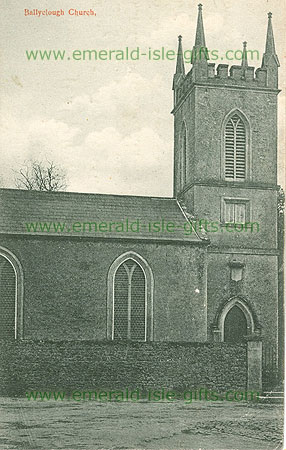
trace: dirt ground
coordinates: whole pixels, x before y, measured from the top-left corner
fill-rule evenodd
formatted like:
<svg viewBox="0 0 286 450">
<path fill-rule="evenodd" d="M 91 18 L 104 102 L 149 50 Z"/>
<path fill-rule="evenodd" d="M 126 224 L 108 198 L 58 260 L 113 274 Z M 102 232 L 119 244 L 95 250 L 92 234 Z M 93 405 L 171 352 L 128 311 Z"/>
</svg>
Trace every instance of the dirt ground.
<svg viewBox="0 0 286 450">
<path fill-rule="evenodd" d="M 1 398 L 0 403 L 0 449 L 19 450 L 46 450 L 59 449 L 63 450 L 130 449 L 173 449 L 204 449 L 211 450 L 220 449 L 259 450 L 282 449 L 282 406 L 253 403 L 234 403 L 198 401 L 188 405 L 181 401 L 171 403 L 155 403 L 147 402 L 123 403 L 87 401 L 80 402 L 32 401 L 25 399 L 17 399 Z"/>
</svg>

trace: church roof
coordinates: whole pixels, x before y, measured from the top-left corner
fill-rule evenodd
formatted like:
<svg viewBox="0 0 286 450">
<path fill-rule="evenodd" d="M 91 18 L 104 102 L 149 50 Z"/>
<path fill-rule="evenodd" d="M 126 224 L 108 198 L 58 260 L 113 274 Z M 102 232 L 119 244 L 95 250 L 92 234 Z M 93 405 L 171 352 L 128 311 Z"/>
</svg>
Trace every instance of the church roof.
<svg viewBox="0 0 286 450">
<path fill-rule="evenodd" d="M 61 236 L 99 238 L 135 239 L 169 241 L 177 241 L 195 243 L 206 242 L 191 227 L 178 201 L 173 198 L 100 194 L 91 194 L 67 192 L 45 192 L 11 189 L 0 189 L 0 234 Z"/>
</svg>

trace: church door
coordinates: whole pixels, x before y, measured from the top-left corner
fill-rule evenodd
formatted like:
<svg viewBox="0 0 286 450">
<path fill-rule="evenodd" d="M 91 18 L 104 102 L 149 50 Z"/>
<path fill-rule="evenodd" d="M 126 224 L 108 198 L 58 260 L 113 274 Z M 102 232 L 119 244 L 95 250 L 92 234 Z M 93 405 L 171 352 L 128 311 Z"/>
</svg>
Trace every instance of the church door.
<svg viewBox="0 0 286 450">
<path fill-rule="evenodd" d="M 247 333 L 247 323 L 245 315 L 239 307 L 235 305 L 230 310 L 227 314 L 225 318 L 224 325 L 224 342 L 235 343 L 243 342 Z"/>
</svg>

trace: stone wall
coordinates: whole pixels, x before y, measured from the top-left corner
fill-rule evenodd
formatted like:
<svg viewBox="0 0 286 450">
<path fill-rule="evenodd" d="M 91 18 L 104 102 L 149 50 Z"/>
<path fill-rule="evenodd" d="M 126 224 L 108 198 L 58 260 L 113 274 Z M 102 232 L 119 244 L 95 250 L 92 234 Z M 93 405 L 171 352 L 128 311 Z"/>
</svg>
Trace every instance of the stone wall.
<svg viewBox="0 0 286 450">
<path fill-rule="evenodd" d="M 25 391 L 34 390 L 87 390 L 137 388 L 141 389 L 151 388 L 155 389 L 170 388 L 178 391 L 203 387 L 223 392 L 227 390 L 244 390 L 247 386 L 247 351 L 245 343 L 236 345 L 221 343 L 214 344 L 194 343 L 154 343 L 150 344 L 128 343 L 103 343 L 87 341 L 69 342 L 46 342 L 18 341 L 14 342 L 1 342 L 0 347 L 1 366 L 0 371 L 0 385 L 1 395 L 25 395 Z"/>
</svg>

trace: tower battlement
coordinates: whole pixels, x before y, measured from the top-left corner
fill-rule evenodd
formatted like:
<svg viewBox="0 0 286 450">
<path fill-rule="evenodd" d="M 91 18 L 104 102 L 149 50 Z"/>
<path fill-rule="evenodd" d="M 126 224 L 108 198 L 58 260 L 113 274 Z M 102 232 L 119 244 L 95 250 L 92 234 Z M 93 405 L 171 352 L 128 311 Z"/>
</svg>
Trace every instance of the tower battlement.
<svg viewBox="0 0 286 450">
<path fill-rule="evenodd" d="M 202 5 L 198 4 L 199 8 L 195 41 L 192 54 L 192 67 L 186 75 L 185 71 L 182 44 L 182 36 L 179 36 L 179 43 L 176 70 L 173 81 L 174 99 L 175 108 L 188 94 L 195 84 L 213 86 L 236 87 L 246 89 L 257 89 L 278 90 L 278 73 L 279 61 L 275 49 L 274 39 L 272 25 L 272 13 L 268 13 L 268 24 L 265 49 L 262 60 L 261 67 L 257 68 L 248 65 L 247 56 L 247 43 L 243 42 L 242 60 L 240 65 L 217 64 L 208 62 L 209 58 L 208 51 L 206 45 L 202 14 Z"/>
<path fill-rule="evenodd" d="M 224 86 L 257 89 L 263 88 L 272 90 L 276 88 L 269 86 L 267 75 L 267 68 L 257 68 L 250 66 L 243 68 L 242 66 L 236 65 L 229 66 L 228 64 L 220 64 L 216 66 L 215 63 L 208 63 L 206 76 L 201 76 L 201 74 L 192 69 L 184 76 L 183 76 L 176 82 L 174 104 L 175 106 L 183 100 L 193 87 L 196 84 L 205 84 L 211 86 Z"/>
</svg>

